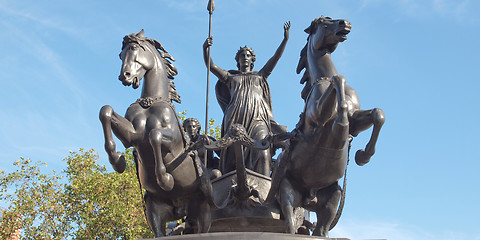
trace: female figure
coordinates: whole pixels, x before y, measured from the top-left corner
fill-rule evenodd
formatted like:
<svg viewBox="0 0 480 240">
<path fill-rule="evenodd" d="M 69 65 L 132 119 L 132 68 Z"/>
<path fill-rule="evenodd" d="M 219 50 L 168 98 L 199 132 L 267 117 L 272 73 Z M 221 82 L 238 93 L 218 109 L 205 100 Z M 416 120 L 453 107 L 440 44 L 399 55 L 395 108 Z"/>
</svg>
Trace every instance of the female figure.
<svg viewBox="0 0 480 240">
<path fill-rule="evenodd" d="M 236 55 L 235 59 L 237 63 L 238 70 L 233 70 L 227 71 L 220 68 L 210 59 L 210 71 L 219 78 L 216 87 L 216 93 L 217 99 L 224 113 L 222 128 L 222 138 L 230 126 L 237 123 L 243 125 L 252 139 L 259 140 L 264 139 L 268 134 L 285 132 L 286 128 L 279 125 L 273 119 L 270 90 L 266 80 L 273 70 L 276 64 L 282 55 L 289 37 L 290 22 L 284 23 L 284 38 L 274 55 L 265 65 L 260 71 L 252 71 L 256 59 L 253 50 L 247 47 L 240 48 Z M 244 157 L 246 167 L 264 175 L 270 176 L 271 158 L 271 150 L 251 150 L 245 149 Z M 220 169 L 224 174 L 235 169 L 235 158 L 233 149 L 226 149 L 221 152 Z M 208 47 L 212 45 L 212 38 L 207 38 L 203 46 L 204 58 L 206 65 L 208 62 Z"/>
</svg>

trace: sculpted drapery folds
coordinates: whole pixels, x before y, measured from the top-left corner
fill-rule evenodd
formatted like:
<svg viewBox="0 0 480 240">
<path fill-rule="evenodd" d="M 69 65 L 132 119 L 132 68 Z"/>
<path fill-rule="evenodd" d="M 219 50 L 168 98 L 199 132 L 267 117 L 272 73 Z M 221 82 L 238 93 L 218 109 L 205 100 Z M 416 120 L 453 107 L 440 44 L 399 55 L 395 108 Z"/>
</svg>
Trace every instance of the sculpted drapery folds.
<svg viewBox="0 0 480 240">
<path fill-rule="evenodd" d="M 235 58 L 237 62 L 238 70 L 233 70 L 227 71 L 220 68 L 210 59 L 211 72 L 218 77 L 218 81 L 216 85 L 216 96 L 224 115 L 222 126 L 222 137 L 231 125 L 236 124 L 240 124 L 244 126 L 249 136 L 256 140 L 264 139 L 268 134 L 286 132 L 286 127 L 280 125 L 274 121 L 273 117 L 270 90 L 267 81 L 267 79 L 274 69 L 284 50 L 289 37 L 290 22 L 286 22 L 284 26 L 284 38 L 274 55 L 265 65 L 260 71 L 252 71 L 256 59 L 253 50 L 247 47 L 240 48 L 237 53 Z M 246 167 L 264 175 L 270 176 L 271 154 L 271 149 L 261 150 L 251 150 L 245 149 L 244 155 Z M 220 163 L 220 170 L 225 173 L 235 169 L 235 159 L 233 149 L 228 148 L 222 151 Z M 208 46 L 212 46 L 212 39 L 208 37 L 203 46 L 205 63 L 207 64 L 208 60 Z"/>
</svg>

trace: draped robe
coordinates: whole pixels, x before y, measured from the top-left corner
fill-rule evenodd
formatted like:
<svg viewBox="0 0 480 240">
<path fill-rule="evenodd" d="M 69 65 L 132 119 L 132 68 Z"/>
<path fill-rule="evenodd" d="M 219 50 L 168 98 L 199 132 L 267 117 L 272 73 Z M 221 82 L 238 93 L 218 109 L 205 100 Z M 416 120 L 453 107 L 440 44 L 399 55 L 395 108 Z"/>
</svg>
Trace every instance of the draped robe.
<svg viewBox="0 0 480 240">
<path fill-rule="evenodd" d="M 234 70 L 230 70 L 216 83 L 216 96 L 224 114 L 222 125 L 222 138 L 226 133 L 229 127 L 234 124 L 240 124 L 244 126 L 249 136 L 253 137 L 259 130 L 267 128 L 269 134 L 286 132 L 286 127 L 280 125 L 273 120 L 272 108 L 270 90 L 267 81 L 267 75 L 262 72 L 250 72 L 244 73 Z M 233 148 L 227 148 L 221 152 L 220 167 L 220 171 L 224 174 L 235 169 L 235 157 L 233 152 Z M 252 151 L 258 151 L 245 148 L 244 150 L 245 164 L 247 168 L 254 170 L 258 159 L 253 159 Z"/>
</svg>

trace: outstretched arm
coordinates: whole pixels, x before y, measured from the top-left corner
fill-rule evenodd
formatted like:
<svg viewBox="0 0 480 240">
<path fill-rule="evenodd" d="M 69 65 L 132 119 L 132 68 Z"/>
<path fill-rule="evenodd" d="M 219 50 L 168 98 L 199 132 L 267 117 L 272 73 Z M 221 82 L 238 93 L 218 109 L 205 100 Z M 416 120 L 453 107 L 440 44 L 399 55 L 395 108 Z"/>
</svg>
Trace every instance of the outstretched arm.
<svg viewBox="0 0 480 240">
<path fill-rule="evenodd" d="M 218 77 L 219 80 L 223 81 L 227 77 L 228 73 L 228 72 L 215 65 L 210 56 L 210 70 L 214 75 Z M 207 67 L 208 67 L 208 51 L 209 51 L 208 47 L 211 46 L 212 46 L 213 42 L 212 38 L 210 37 L 206 39 L 203 45 L 203 51 L 204 61 Z"/>
<path fill-rule="evenodd" d="M 287 42 L 289 37 L 290 22 L 288 20 L 284 25 L 284 38 L 280 45 L 276 51 L 273 57 L 268 60 L 268 61 L 265 65 L 260 71 L 265 78 L 267 78 L 272 72 L 283 53 Z"/>
</svg>

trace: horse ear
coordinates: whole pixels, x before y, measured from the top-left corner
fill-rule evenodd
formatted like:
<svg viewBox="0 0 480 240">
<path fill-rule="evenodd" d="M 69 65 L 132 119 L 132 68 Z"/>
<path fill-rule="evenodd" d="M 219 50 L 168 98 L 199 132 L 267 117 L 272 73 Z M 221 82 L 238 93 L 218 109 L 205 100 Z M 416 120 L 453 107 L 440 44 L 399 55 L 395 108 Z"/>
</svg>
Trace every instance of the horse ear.
<svg viewBox="0 0 480 240">
<path fill-rule="evenodd" d="M 305 33 L 310 34 L 311 26 L 310 26 L 304 30 Z"/>
<path fill-rule="evenodd" d="M 135 35 L 138 37 L 144 37 L 144 29 L 143 29 L 138 33 Z"/>
<path fill-rule="evenodd" d="M 308 27 L 304 30 L 307 34 L 311 34 L 315 33 L 315 29 L 317 24 L 318 24 L 318 22 L 321 17 L 317 17 L 319 18 L 314 19 L 311 23 L 309 27 Z"/>
</svg>

